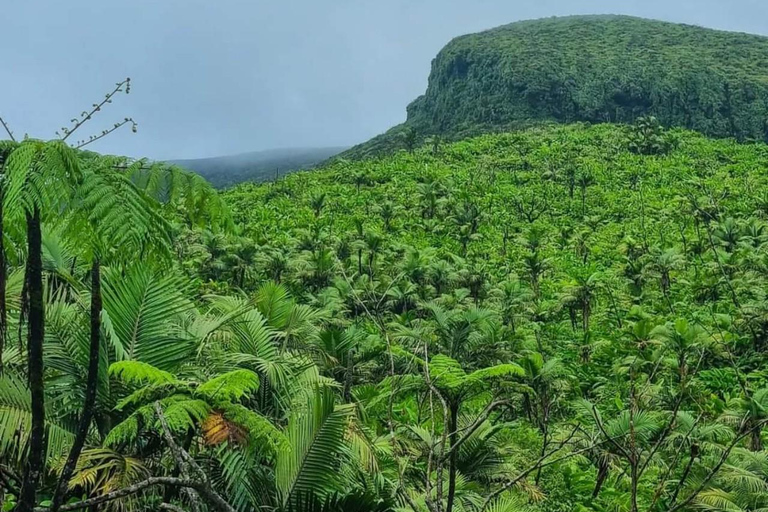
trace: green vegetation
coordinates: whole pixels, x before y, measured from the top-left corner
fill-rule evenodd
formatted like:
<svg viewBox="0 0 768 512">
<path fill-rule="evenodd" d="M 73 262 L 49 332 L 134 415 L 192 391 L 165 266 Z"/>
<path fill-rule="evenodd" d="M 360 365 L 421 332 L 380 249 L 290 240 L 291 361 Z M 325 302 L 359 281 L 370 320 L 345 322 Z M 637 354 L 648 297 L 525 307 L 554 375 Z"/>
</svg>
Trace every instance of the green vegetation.
<svg viewBox="0 0 768 512">
<path fill-rule="evenodd" d="M 427 92 L 409 105 L 406 126 L 415 129 L 422 137 L 439 134 L 455 139 L 481 133 L 515 129 L 545 122 L 569 123 L 577 121 L 630 123 L 639 117 L 653 115 L 664 125 L 690 128 L 717 137 L 768 141 L 768 56 L 768 38 L 623 16 L 575 16 L 519 22 L 455 39 L 442 50 L 433 62 Z M 363 157 L 402 148 L 402 126 L 349 151 L 346 156 Z"/>
<path fill-rule="evenodd" d="M 257 182 L 268 181 L 295 171 L 312 168 L 346 149 L 340 147 L 332 148 L 303 148 L 281 149 L 254 152 L 236 155 L 208 158 L 170 161 L 170 163 L 197 173 L 203 177 L 217 188 L 225 188 L 244 182 L 250 181 Z"/>
<path fill-rule="evenodd" d="M 629 512 L 758 511 L 767 509 L 768 337 L 768 147 L 662 128 L 655 118 L 642 118 L 633 126 L 572 124 L 421 145 L 410 131 L 403 136 L 408 149 L 378 160 L 338 161 L 312 173 L 296 173 L 270 184 L 244 184 L 219 195 L 201 178 L 175 168 L 80 151 L 66 140 L 92 112 L 59 139 L 1 142 L 0 339 L 4 342 L 0 378 L 0 489 L 5 510 L 48 512 L 103 510 L 338 512 Z"/>
</svg>

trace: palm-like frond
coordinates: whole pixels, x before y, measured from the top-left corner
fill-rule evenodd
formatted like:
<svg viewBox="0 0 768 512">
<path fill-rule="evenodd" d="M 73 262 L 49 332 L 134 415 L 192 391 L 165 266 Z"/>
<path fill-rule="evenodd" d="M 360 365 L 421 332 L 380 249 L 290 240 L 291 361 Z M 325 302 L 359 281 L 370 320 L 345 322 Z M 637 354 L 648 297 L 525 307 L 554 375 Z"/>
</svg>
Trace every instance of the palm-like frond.
<svg viewBox="0 0 768 512">
<path fill-rule="evenodd" d="M 303 410 L 297 410 L 290 419 L 287 431 L 287 436 L 290 450 L 279 452 L 275 472 L 277 486 L 284 504 L 297 500 L 299 496 L 305 493 L 312 493 L 322 499 L 338 489 L 340 484 L 338 468 L 348 456 L 348 450 L 343 440 L 354 408 L 349 405 L 336 406 L 333 392 L 327 389 L 318 389 L 307 401 Z"/>
<path fill-rule="evenodd" d="M 211 401 L 239 401 L 243 396 L 254 393 L 259 387 L 259 378 L 257 374 L 248 370 L 236 370 L 215 377 L 199 386 L 196 390 L 196 394 L 202 395 Z"/>
<path fill-rule="evenodd" d="M 184 336 L 179 324 L 181 316 L 193 308 L 193 303 L 185 296 L 191 287 L 185 279 L 172 273 L 164 275 L 154 272 L 143 266 L 135 265 L 123 272 L 113 269 L 106 273 L 104 284 L 104 307 L 108 314 L 117 337 L 115 351 L 118 360 L 138 360 L 159 368 L 169 370 L 174 368 L 189 356 L 193 348 L 193 342 Z"/>
<path fill-rule="evenodd" d="M 182 211 L 187 215 L 187 219 L 190 224 L 217 230 L 222 229 L 230 231 L 233 227 L 231 214 L 226 204 L 209 183 L 203 178 L 195 173 L 187 172 L 177 166 L 169 165 L 162 162 L 148 164 L 146 160 L 137 160 L 130 163 L 125 169 L 124 176 L 140 190 L 152 198 L 171 207 L 182 207 Z"/>
<path fill-rule="evenodd" d="M 19 462 L 23 460 L 26 454 L 31 426 L 31 397 L 28 389 L 22 377 L 7 369 L 0 376 L 0 451 L 4 456 Z M 53 460 L 66 453 L 74 438 L 74 434 L 67 428 L 56 422 L 49 414 L 46 424 L 46 431 L 48 439 L 47 459 Z"/>
<path fill-rule="evenodd" d="M 149 476 L 149 471 L 142 461 L 136 458 L 126 456 L 118 452 L 102 448 L 86 449 L 82 453 L 72 477 L 69 482 L 69 489 L 74 490 L 80 488 L 87 491 L 93 496 L 99 496 L 128 486 Z M 105 510 L 114 511 L 132 510 L 133 500 L 131 497 L 105 504 Z M 60 473 L 63 460 L 62 458 L 59 464 L 54 465 L 54 470 Z"/>
<path fill-rule="evenodd" d="M 498 498 L 491 503 L 486 510 L 488 512 L 523 512 L 532 508 L 527 506 L 522 499 L 516 496 L 503 496 Z"/>
<path fill-rule="evenodd" d="M 697 508 L 705 510 L 721 512 L 745 512 L 745 510 L 738 505 L 733 495 L 721 489 L 708 489 L 703 491 L 697 496 L 696 501 Z"/>
</svg>

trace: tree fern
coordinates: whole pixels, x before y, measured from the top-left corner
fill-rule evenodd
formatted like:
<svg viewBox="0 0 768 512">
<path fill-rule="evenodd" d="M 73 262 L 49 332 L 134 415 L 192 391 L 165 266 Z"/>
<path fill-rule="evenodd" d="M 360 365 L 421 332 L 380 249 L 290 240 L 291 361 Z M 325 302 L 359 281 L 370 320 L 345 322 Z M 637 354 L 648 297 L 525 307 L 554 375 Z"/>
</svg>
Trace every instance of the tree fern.
<svg viewBox="0 0 768 512">
<path fill-rule="evenodd" d="M 231 230 L 233 226 L 231 215 L 227 206 L 209 183 L 198 175 L 185 171 L 178 167 L 160 162 L 151 164 L 144 160 L 136 160 L 125 165 L 124 161 L 115 163 L 125 168 L 124 176 L 139 189 L 158 201 L 171 207 L 183 207 L 182 211 L 186 214 L 189 223 L 198 226 L 204 226 L 215 229 Z"/>
<path fill-rule="evenodd" d="M 196 394 L 201 395 L 214 402 L 219 401 L 229 401 L 234 402 L 238 401 L 245 396 L 254 393 L 259 387 L 259 379 L 258 375 L 248 370 L 237 370 L 220 375 L 209 380 L 198 387 L 195 391 Z"/>
<path fill-rule="evenodd" d="M 24 211 L 32 211 L 35 207 L 45 212 L 53 212 L 57 206 L 63 205 L 74 192 L 74 184 L 79 182 L 82 177 L 75 152 L 67 145 L 59 141 L 45 142 L 33 139 L 27 139 L 19 144 L 7 159 L 5 170 L 4 222 L 20 222 Z"/>
<path fill-rule="evenodd" d="M 127 384 L 142 385 L 153 384 L 155 385 L 175 382 L 176 378 L 172 373 L 158 369 L 150 364 L 139 361 L 118 361 L 110 365 L 109 370 L 109 375 L 122 381 Z"/>
</svg>

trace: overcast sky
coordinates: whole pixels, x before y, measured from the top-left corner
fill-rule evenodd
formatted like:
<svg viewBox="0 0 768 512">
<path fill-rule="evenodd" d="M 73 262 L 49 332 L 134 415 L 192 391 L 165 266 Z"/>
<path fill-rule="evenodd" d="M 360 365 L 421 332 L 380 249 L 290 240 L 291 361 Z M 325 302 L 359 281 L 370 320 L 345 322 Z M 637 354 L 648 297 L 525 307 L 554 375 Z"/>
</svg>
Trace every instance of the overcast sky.
<svg viewBox="0 0 768 512">
<path fill-rule="evenodd" d="M 0 31 L 0 112 L 18 136 L 53 138 L 55 130 L 102 97 L 118 81 L 129 75 L 134 83 L 130 96 L 121 96 L 79 135 L 86 136 L 130 115 L 140 124 L 138 134 L 122 131 L 90 146 L 94 151 L 158 158 L 194 158 L 281 147 L 341 146 L 362 142 L 404 120 L 406 104 L 425 91 L 431 58 L 453 37 L 524 19 L 570 14 L 620 13 L 768 35 L 768 0 L 759 0 L 191 0 L 3 0 L 3 19 Z"/>
</svg>

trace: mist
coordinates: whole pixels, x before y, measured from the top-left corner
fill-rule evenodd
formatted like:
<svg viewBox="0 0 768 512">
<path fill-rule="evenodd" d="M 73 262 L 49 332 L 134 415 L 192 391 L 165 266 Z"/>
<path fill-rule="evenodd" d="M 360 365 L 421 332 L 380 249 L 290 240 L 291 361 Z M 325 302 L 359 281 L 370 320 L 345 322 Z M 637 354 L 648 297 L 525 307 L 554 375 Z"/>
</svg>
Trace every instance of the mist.
<svg viewBox="0 0 768 512">
<path fill-rule="evenodd" d="M 431 59 L 453 37 L 524 19 L 573 14 L 602 13 L 624 14 L 768 35 L 768 4 L 756 0 L 592 1 L 541 0 L 537 2 L 432 0 L 408 1 L 335 0 L 322 2 L 306 0 L 268 1 L 136 0 L 131 2 L 45 1 L 5 0 L 5 11 L 13 14 L 0 31 L 4 69 L 0 87 L 0 112 L 17 135 L 53 139 L 55 131 L 100 99 L 119 81 L 130 75 L 134 84 L 130 96 L 120 96 L 78 135 L 84 138 L 129 115 L 139 123 L 138 134 L 126 129 L 88 147 L 94 151 L 160 159 L 205 157 L 276 148 L 348 146 L 364 141 L 405 119 L 405 106 L 425 91 Z"/>
</svg>

